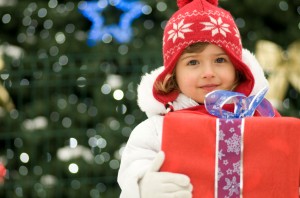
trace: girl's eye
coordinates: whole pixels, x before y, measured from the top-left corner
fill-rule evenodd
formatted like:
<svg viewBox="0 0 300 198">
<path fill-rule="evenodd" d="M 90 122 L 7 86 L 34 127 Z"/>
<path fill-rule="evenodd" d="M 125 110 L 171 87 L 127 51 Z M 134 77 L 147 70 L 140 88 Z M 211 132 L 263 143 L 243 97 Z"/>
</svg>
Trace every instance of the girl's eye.
<svg viewBox="0 0 300 198">
<path fill-rule="evenodd" d="M 220 57 L 216 59 L 216 63 L 222 63 L 226 62 L 226 59 L 221 57 Z"/>
<path fill-rule="evenodd" d="M 199 63 L 199 61 L 195 60 L 190 60 L 188 63 L 188 65 L 195 65 Z"/>
</svg>

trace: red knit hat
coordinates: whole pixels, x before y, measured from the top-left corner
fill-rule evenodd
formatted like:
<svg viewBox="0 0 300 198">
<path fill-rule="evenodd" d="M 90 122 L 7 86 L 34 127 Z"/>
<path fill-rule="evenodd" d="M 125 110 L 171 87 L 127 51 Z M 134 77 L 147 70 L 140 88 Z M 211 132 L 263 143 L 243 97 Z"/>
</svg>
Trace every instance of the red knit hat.
<svg viewBox="0 0 300 198">
<path fill-rule="evenodd" d="M 178 9 L 169 20 L 164 30 L 163 43 L 163 56 L 165 69 L 157 78 L 155 83 L 158 81 L 163 81 L 167 74 L 171 74 L 180 56 L 185 48 L 194 43 L 201 42 L 207 42 L 219 46 L 226 52 L 236 69 L 243 73 L 246 79 L 235 88 L 235 91 L 242 93 L 248 96 L 252 91 L 254 84 L 254 78 L 248 67 L 246 65 L 242 60 L 242 45 L 239 31 L 235 23 L 233 18 L 229 12 L 221 8 L 217 7 L 218 3 L 218 0 L 177 0 Z M 159 93 L 153 86 L 153 96 L 161 103 L 166 104 L 175 100 L 179 93 L 175 91 L 166 95 Z"/>
</svg>

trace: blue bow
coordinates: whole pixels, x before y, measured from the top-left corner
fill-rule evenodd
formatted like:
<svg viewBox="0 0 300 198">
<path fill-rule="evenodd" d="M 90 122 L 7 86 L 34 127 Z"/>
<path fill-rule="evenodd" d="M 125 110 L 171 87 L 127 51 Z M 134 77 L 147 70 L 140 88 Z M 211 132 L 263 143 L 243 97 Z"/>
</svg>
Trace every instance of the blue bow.
<svg viewBox="0 0 300 198">
<path fill-rule="evenodd" d="M 226 119 L 235 118 L 241 118 L 254 116 L 253 115 L 256 109 L 259 112 L 261 116 L 268 117 L 274 117 L 274 111 L 272 106 L 269 101 L 264 98 L 265 95 L 269 88 L 265 87 L 255 95 L 247 97 L 243 94 L 235 92 L 230 91 L 218 90 L 208 93 L 205 97 L 205 101 L 204 102 L 206 110 L 211 114 L 217 117 Z M 229 104 L 234 103 L 234 112 L 227 111 L 222 109 L 225 104 Z"/>
</svg>

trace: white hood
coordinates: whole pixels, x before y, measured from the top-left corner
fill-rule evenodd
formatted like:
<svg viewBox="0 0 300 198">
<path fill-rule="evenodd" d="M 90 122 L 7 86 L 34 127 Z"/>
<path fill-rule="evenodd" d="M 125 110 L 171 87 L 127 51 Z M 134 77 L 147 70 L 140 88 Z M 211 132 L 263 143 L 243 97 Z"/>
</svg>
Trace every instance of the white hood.
<svg viewBox="0 0 300 198">
<path fill-rule="evenodd" d="M 143 112 L 145 112 L 148 117 L 155 115 L 164 114 L 168 112 L 168 109 L 161 103 L 155 99 L 152 93 L 153 84 L 159 74 L 163 71 L 164 67 L 162 66 L 152 71 L 149 75 L 148 73 L 143 76 L 137 90 L 138 93 L 138 97 L 137 101 L 140 108 Z M 250 95 L 254 95 L 258 93 L 258 91 L 267 86 L 268 88 L 268 82 L 260 65 L 255 57 L 252 53 L 245 49 L 243 49 L 242 54 L 242 59 L 244 63 L 248 66 L 253 75 L 255 83 L 252 91 Z M 174 110 L 178 110 L 191 107 L 199 105 L 198 103 L 189 98 L 183 94 L 179 94 L 177 98 L 172 104 Z"/>
</svg>

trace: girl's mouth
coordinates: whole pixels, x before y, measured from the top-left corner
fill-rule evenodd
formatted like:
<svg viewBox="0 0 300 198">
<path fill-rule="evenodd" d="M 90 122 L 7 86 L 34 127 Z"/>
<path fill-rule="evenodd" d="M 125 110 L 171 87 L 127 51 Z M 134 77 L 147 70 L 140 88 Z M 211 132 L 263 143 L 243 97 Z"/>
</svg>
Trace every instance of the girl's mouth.
<svg viewBox="0 0 300 198">
<path fill-rule="evenodd" d="M 200 87 L 202 89 L 206 91 L 210 91 L 209 92 L 214 90 L 219 86 L 215 84 L 206 84 L 208 85 L 204 85 Z"/>
</svg>

